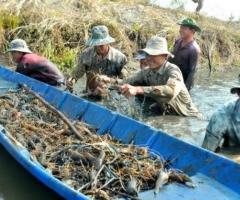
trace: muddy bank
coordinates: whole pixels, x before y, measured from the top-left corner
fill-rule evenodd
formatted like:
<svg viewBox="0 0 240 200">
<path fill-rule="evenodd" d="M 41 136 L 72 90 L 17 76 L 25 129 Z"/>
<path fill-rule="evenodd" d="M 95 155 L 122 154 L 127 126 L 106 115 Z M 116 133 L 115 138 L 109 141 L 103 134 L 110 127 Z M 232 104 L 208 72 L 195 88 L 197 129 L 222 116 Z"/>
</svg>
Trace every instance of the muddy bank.
<svg viewBox="0 0 240 200">
<path fill-rule="evenodd" d="M 41 54 L 49 58 L 54 62 L 58 64 L 62 71 L 69 71 L 73 68 L 76 54 L 80 50 L 85 49 L 85 43 L 89 36 L 90 31 L 93 26 L 103 24 L 109 27 L 110 33 L 117 40 L 113 45 L 122 50 L 130 59 L 138 49 L 144 47 L 148 39 L 153 35 L 164 32 L 171 49 L 175 40 L 178 36 L 179 26 L 175 23 L 179 20 L 186 17 L 191 17 L 195 19 L 203 29 L 202 33 L 195 36 L 202 50 L 201 65 L 208 65 L 207 57 L 211 54 L 212 66 L 240 66 L 240 27 L 239 22 L 227 22 L 216 19 L 194 14 L 195 13 L 185 12 L 162 8 L 151 4 L 146 0 L 134 0 L 130 1 L 122 0 L 107 1 L 97 0 L 86 0 L 80 1 L 76 0 L 32 1 L 25 1 L 19 4 L 12 0 L 1 2 L 0 27 L 0 45 L 3 52 L 6 48 L 9 41 L 17 37 L 25 39 L 28 43 L 33 51 Z"/>
</svg>

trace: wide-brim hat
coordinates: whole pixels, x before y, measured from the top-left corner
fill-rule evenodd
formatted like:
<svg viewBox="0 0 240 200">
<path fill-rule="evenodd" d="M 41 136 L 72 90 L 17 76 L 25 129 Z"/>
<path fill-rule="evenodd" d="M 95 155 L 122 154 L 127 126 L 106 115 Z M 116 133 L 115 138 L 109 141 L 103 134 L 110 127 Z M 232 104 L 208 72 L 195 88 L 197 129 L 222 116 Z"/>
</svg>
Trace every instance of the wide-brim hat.
<svg viewBox="0 0 240 200">
<path fill-rule="evenodd" d="M 197 32 L 201 32 L 201 29 L 198 25 L 194 19 L 190 18 L 186 18 L 176 23 L 179 25 L 186 26 L 191 28 L 197 31 Z"/>
<path fill-rule="evenodd" d="M 155 55 L 153 56 L 162 55 L 168 55 L 172 57 L 174 57 L 173 54 L 168 51 L 168 48 L 166 39 L 162 37 L 156 36 L 155 36 L 148 40 L 148 41 L 146 45 L 146 48 L 140 50 L 139 52 L 144 52 L 149 55 Z"/>
<path fill-rule="evenodd" d="M 20 39 L 15 39 L 11 41 L 10 44 L 9 49 L 5 52 L 14 52 L 14 51 L 26 53 L 32 53 L 30 49 L 28 48 L 27 44 L 24 40 Z"/>
<path fill-rule="evenodd" d="M 87 46 L 97 46 L 109 44 L 115 42 L 115 39 L 110 36 L 109 33 L 108 28 L 106 26 L 102 25 L 98 26 L 96 26 L 92 28 L 92 34 L 90 38 L 86 43 Z"/>
</svg>

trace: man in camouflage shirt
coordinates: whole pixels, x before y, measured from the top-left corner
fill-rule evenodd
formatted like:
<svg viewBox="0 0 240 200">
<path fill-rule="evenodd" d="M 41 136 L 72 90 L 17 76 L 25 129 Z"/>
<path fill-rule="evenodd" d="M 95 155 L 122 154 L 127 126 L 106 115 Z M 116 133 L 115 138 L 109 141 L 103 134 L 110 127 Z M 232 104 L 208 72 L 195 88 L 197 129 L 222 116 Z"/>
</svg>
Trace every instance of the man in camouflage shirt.
<svg viewBox="0 0 240 200">
<path fill-rule="evenodd" d="M 118 50 L 109 45 L 116 40 L 109 35 L 108 27 L 102 25 L 100 26 L 96 26 L 92 28 L 92 34 L 91 38 L 87 41 L 86 46 L 90 46 L 84 50 L 80 55 L 78 55 L 77 61 L 77 65 L 75 69 L 72 74 L 73 78 L 76 79 L 80 78 L 86 73 L 88 80 L 90 75 L 95 74 L 105 75 L 107 77 L 118 77 L 122 78 L 127 75 L 127 71 L 125 66 L 127 62 L 126 56 Z"/>
<path fill-rule="evenodd" d="M 238 85 L 237 85 L 231 89 L 231 93 L 236 95 L 237 93 L 238 97 L 235 101 L 230 102 L 219 109 L 213 114 L 210 120 L 206 130 L 206 133 L 203 144 L 203 147 L 209 150 L 214 151 L 220 150 L 220 149 L 223 145 L 228 147 L 235 146 L 240 146 L 240 86 Z"/>
<path fill-rule="evenodd" d="M 154 36 L 147 43 L 146 48 L 141 50 L 147 54 L 147 59 L 149 68 L 144 69 L 139 72 L 134 76 L 126 80 L 127 84 L 121 85 L 121 92 L 126 96 L 144 95 L 145 96 L 150 97 L 155 100 L 160 108 L 167 114 L 171 114 L 185 116 L 202 116 L 197 109 L 193 104 L 190 96 L 186 87 L 184 83 L 182 74 L 179 68 L 175 65 L 167 62 L 167 57 L 172 54 L 167 50 L 167 43 L 165 38 Z"/>
</svg>

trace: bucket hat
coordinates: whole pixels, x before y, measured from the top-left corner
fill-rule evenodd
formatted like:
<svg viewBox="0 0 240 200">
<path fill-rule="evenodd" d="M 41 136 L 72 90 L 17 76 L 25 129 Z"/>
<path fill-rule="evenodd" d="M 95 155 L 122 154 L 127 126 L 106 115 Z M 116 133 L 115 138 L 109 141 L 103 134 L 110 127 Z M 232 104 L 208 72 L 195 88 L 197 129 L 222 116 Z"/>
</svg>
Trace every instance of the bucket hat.
<svg viewBox="0 0 240 200">
<path fill-rule="evenodd" d="M 150 39 L 149 39 L 146 45 L 146 48 L 140 50 L 139 52 L 144 52 L 148 54 L 149 55 L 161 55 L 166 54 L 171 56 L 172 57 L 173 57 L 173 53 L 172 55 L 168 50 L 167 42 L 165 38 L 157 36 L 154 36 Z"/>
<path fill-rule="evenodd" d="M 107 27 L 103 25 L 101 25 L 93 27 L 91 32 L 92 34 L 90 38 L 86 43 L 87 46 L 96 46 L 108 44 L 115 42 L 115 39 L 113 38 L 109 35 L 109 31 Z"/>
<path fill-rule="evenodd" d="M 30 49 L 29 49 L 27 44 L 25 40 L 19 39 L 15 39 L 10 42 L 9 50 L 8 48 L 7 52 L 12 52 L 14 51 L 26 53 L 32 53 Z"/>
</svg>

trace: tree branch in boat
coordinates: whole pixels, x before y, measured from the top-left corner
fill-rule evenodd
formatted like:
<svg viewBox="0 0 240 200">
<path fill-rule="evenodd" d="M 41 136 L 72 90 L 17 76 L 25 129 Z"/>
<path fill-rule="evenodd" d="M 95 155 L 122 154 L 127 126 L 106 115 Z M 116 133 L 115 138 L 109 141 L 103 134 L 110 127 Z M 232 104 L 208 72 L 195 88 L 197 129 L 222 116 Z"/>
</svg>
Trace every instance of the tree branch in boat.
<svg viewBox="0 0 240 200">
<path fill-rule="evenodd" d="M 53 106 L 50 104 L 38 94 L 30 89 L 25 85 L 20 85 L 20 86 L 35 97 L 40 101 L 48 108 L 54 113 L 58 115 L 64 122 L 65 123 L 66 123 L 71 131 L 81 140 L 83 140 L 83 138 L 81 134 L 79 132 L 74 126 L 71 122 L 62 112 L 58 110 Z"/>
</svg>

